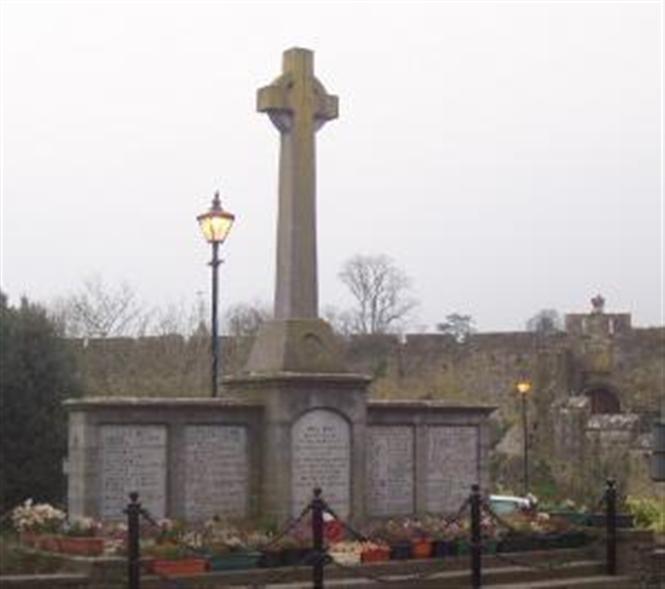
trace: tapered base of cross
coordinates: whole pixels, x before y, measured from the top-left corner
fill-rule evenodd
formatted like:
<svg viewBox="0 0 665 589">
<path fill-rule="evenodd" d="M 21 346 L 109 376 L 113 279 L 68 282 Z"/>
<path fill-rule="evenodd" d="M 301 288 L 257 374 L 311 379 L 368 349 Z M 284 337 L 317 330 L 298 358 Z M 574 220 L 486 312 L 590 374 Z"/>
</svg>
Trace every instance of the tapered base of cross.
<svg viewBox="0 0 665 589">
<path fill-rule="evenodd" d="M 290 319 L 269 321 L 262 325 L 257 335 L 245 369 L 249 373 L 273 373 L 282 372 L 305 373 L 346 373 L 340 342 L 328 323 L 321 319 Z"/>
</svg>

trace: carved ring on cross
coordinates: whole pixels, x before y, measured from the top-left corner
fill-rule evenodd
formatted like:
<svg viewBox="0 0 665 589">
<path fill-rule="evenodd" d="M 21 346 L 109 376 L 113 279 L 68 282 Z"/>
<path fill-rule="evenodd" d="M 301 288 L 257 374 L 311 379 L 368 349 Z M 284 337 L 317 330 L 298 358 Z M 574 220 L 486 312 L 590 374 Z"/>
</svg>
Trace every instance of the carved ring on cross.
<svg viewBox="0 0 665 589">
<path fill-rule="evenodd" d="M 297 99 L 302 97 L 301 93 L 297 94 L 293 91 L 295 82 L 294 77 L 291 73 L 285 73 L 280 76 L 270 85 L 259 90 L 258 101 L 258 111 L 268 113 L 271 121 L 280 132 L 287 133 L 291 131 L 293 127 L 294 113 L 301 109 L 301 105 L 293 104 Z M 310 103 L 305 110 L 312 113 L 314 124 L 314 131 L 318 131 L 327 121 L 337 118 L 338 114 L 338 101 L 337 96 L 329 95 L 320 81 L 312 76 L 311 81 L 312 92 L 305 94 L 305 100 Z"/>
</svg>

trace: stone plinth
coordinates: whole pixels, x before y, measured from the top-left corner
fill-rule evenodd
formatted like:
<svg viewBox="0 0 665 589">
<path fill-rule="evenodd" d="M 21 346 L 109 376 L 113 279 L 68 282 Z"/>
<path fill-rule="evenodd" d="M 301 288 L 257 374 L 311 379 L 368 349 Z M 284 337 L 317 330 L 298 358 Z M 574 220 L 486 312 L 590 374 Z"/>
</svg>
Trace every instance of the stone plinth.
<svg viewBox="0 0 665 589">
<path fill-rule="evenodd" d="M 250 375 L 225 380 L 225 389 L 230 395 L 264 406 L 261 448 L 264 468 L 261 479 L 261 501 L 264 515 L 282 521 L 299 514 L 311 498 L 312 489 L 317 486 L 327 489 L 326 496 L 334 510 L 338 508 L 341 515 L 357 520 L 364 518 L 365 508 L 364 481 L 365 457 L 366 389 L 370 379 L 360 375 L 342 374 L 276 372 Z"/>
<path fill-rule="evenodd" d="M 269 374 L 290 373 L 313 374 L 331 374 L 346 373 L 341 346 L 328 323 L 320 319 L 291 319 L 285 320 L 268 321 L 260 327 L 245 368 L 246 372 L 252 374 Z"/>
</svg>

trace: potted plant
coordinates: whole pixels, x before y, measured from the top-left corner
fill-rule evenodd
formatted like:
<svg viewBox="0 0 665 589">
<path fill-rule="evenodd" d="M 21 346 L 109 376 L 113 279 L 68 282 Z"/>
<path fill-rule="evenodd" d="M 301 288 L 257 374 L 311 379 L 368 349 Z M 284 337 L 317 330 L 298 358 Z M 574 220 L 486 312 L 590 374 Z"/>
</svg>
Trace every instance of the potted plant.
<svg viewBox="0 0 665 589">
<path fill-rule="evenodd" d="M 470 536 L 470 524 L 468 520 L 465 520 L 461 522 L 455 522 L 450 526 L 451 548 L 451 555 L 460 556 L 469 554 L 470 550 L 469 538 Z"/>
<path fill-rule="evenodd" d="M 456 543 L 455 539 L 459 526 L 456 522 L 447 522 L 444 518 L 435 516 L 426 516 L 422 521 L 422 525 L 424 530 L 432 542 L 431 556 L 437 558 L 442 558 L 456 554 Z"/>
<path fill-rule="evenodd" d="M 360 561 L 364 563 L 375 562 L 381 562 L 389 560 L 391 551 L 390 547 L 386 544 L 380 541 L 376 542 L 369 541 L 361 543 Z"/>
<path fill-rule="evenodd" d="M 164 543 L 156 543 L 144 549 L 144 554 L 153 559 L 150 568 L 152 573 L 157 575 L 174 576 L 182 575 L 197 574 L 205 572 L 208 564 L 205 558 L 191 556 L 191 552 L 185 546 L 169 542 Z"/>
<path fill-rule="evenodd" d="M 391 551 L 390 556 L 391 560 L 406 560 L 412 557 L 412 541 L 413 532 L 411 519 L 403 520 L 388 520 L 377 532 L 378 537 L 385 541 L 389 546 Z"/>
<path fill-rule="evenodd" d="M 330 546 L 328 553 L 332 559 L 341 564 L 348 565 L 357 564 L 361 562 L 362 555 L 364 547 L 362 542 L 350 540 L 346 540 L 344 541 L 336 542 Z"/>
<path fill-rule="evenodd" d="M 59 550 L 65 553 L 86 556 L 99 556 L 104 552 L 105 544 L 104 539 L 96 536 L 101 528 L 100 524 L 91 518 L 83 517 L 79 518 L 74 518 L 64 523 L 63 528 L 63 535 L 59 540 Z"/>
<path fill-rule="evenodd" d="M 23 503 L 12 510 L 11 516 L 14 527 L 19 534 L 21 541 L 27 545 L 44 550 L 53 551 L 58 551 L 58 534 L 66 517 L 66 513 L 46 503 L 35 504 L 32 499 L 28 499 Z"/>
<path fill-rule="evenodd" d="M 416 559 L 424 559 L 432 557 L 433 547 L 433 541 L 428 530 L 428 526 L 417 520 L 411 523 L 411 545 L 412 557 Z"/>
<path fill-rule="evenodd" d="M 241 530 L 234 525 L 218 522 L 218 524 L 207 528 L 204 538 L 204 548 L 210 563 L 211 569 L 216 571 L 250 569 L 257 566 L 261 553 L 257 550 L 258 546 L 266 544 L 268 540 L 267 535 L 254 531 L 249 532 Z"/>
</svg>

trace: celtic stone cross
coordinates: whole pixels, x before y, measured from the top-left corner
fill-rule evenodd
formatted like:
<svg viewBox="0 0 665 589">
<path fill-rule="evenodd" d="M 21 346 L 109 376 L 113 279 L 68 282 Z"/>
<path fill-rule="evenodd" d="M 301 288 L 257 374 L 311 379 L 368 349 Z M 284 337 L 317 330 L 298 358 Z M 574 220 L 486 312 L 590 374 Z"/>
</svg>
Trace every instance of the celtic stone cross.
<svg viewBox="0 0 665 589">
<path fill-rule="evenodd" d="M 336 96 L 328 95 L 323 86 L 313 75 L 313 51 L 294 47 L 283 54 L 283 73 L 270 85 L 259 90 L 257 97 L 257 110 L 268 114 L 281 135 L 279 174 L 279 193 L 275 311 L 275 319 L 309 319 L 318 317 L 318 294 L 316 228 L 316 181 L 315 134 L 324 123 L 338 116 L 338 100 Z"/>
</svg>

